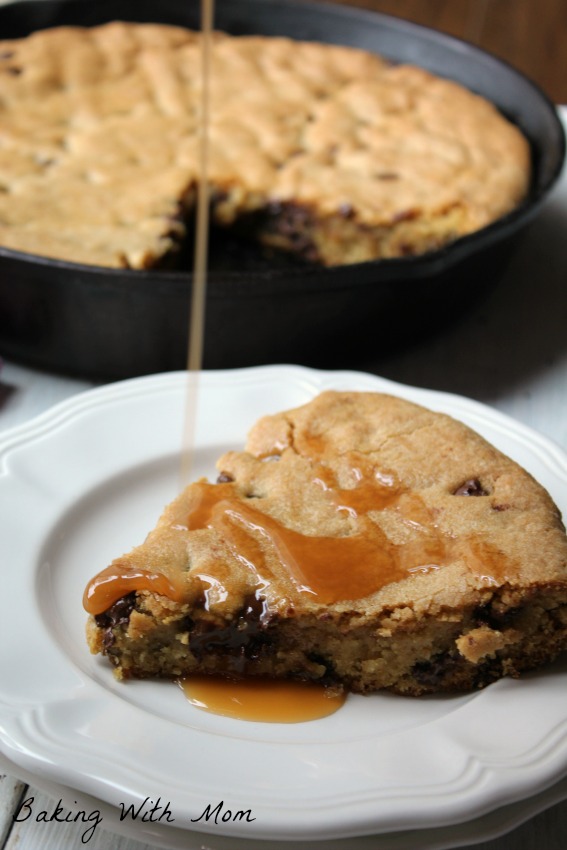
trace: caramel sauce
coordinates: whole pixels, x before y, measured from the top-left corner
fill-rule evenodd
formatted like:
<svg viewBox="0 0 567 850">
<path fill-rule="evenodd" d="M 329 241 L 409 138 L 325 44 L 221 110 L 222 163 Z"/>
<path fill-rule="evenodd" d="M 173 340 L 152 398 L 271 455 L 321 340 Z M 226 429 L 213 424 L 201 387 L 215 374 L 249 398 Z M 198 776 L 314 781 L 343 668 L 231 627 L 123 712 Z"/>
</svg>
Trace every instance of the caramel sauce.
<svg viewBox="0 0 567 850">
<path fill-rule="evenodd" d="M 206 677 L 193 677 L 180 683 L 188 700 L 199 708 L 213 713 L 249 721 L 293 723 L 321 718 L 333 713 L 343 704 L 345 696 L 329 696 L 322 686 L 284 682 L 252 680 L 234 682 Z M 181 482 L 184 486 L 190 481 L 197 407 L 198 375 L 202 367 L 204 334 L 209 216 L 208 158 L 209 90 L 212 28 L 213 24 L 213 0 L 201 0 L 202 28 L 202 115 L 200 125 L 200 177 L 197 202 L 195 253 L 187 367 L 188 383 Z M 252 537 L 242 540 L 242 531 L 228 520 L 231 514 L 231 502 L 224 500 L 222 491 L 216 490 L 214 499 L 204 499 L 203 488 L 199 491 L 200 499 L 187 518 L 187 529 L 202 528 L 212 523 L 226 533 L 236 557 L 263 563 L 262 549 Z M 143 577 L 157 580 L 143 585 L 139 589 L 151 589 L 171 595 L 172 584 L 163 576 Z M 216 599 L 223 599 L 223 589 L 216 578 L 204 574 L 199 577 L 201 581 L 216 589 Z M 125 576 L 121 576 L 116 589 L 124 585 Z M 93 591 L 97 597 L 103 595 L 96 586 Z M 207 605 L 210 591 L 206 590 L 204 596 Z"/>
<path fill-rule="evenodd" d="M 357 486 L 346 489 L 337 487 L 334 475 L 329 469 L 321 464 L 317 465 L 313 482 L 323 488 L 335 505 L 337 510 L 343 510 L 355 517 L 361 514 L 365 514 L 373 510 L 382 510 L 397 503 L 403 490 L 393 476 L 371 469 L 366 469 L 359 463 L 351 468 L 351 476 Z"/>
<path fill-rule="evenodd" d="M 345 702 L 346 694 L 330 692 L 321 685 L 306 683 L 260 679 L 226 680 L 205 676 L 191 676 L 178 682 L 187 699 L 191 704 L 204 711 L 242 720 L 275 723 L 298 723 L 322 718 L 336 712 Z"/>
<path fill-rule="evenodd" d="M 375 592 L 387 584 L 407 578 L 412 572 L 426 572 L 446 564 L 454 553 L 454 542 L 437 530 L 430 513 L 422 501 L 391 481 L 384 485 L 384 478 L 356 476 L 360 483 L 356 488 L 342 489 L 332 486 L 332 472 L 319 466 L 313 482 L 316 486 L 323 483 L 325 491 L 337 511 L 346 510 L 357 518 L 357 533 L 342 537 L 309 536 L 286 527 L 275 519 L 243 501 L 233 497 L 230 483 L 213 485 L 201 482 L 194 486 L 195 495 L 187 520 L 188 529 L 212 527 L 218 530 L 236 555 L 247 562 L 264 581 L 269 581 L 270 571 L 265 552 L 272 550 L 299 592 L 312 594 L 322 604 L 358 599 Z M 406 522 L 419 531 L 419 536 L 406 543 L 396 544 L 390 541 L 382 529 L 366 515 L 373 510 L 382 510 L 387 506 L 395 506 Z"/>
<path fill-rule="evenodd" d="M 280 562 L 298 590 L 317 597 L 317 601 L 326 604 L 348 599 L 358 599 L 379 589 L 386 584 L 407 577 L 407 567 L 414 566 L 413 552 L 406 566 L 402 549 L 395 558 L 394 548 L 382 531 L 368 521 L 363 520 L 361 534 L 336 538 L 305 535 L 281 525 L 278 521 L 239 501 L 224 500 L 215 504 L 211 513 L 211 525 L 220 529 L 233 548 L 244 556 L 248 562 L 253 564 L 257 573 L 264 576 L 268 570 L 266 556 L 254 538 L 255 534 L 271 544 Z"/>
<path fill-rule="evenodd" d="M 357 467 L 353 470 L 354 488 L 339 488 L 334 481 L 333 472 L 320 464 L 314 463 L 313 487 L 321 487 L 335 511 L 345 511 L 353 518 L 354 532 L 342 537 L 309 536 L 286 526 L 246 501 L 235 497 L 232 483 L 212 484 L 201 481 L 193 485 L 184 526 L 190 531 L 212 527 L 219 532 L 236 558 L 255 571 L 258 587 L 266 587 L 274 578 L 274 568 L 289 578 L 298 592 L 311 595 L 317 603 L 328 604 L 365 597 L 390 584 L 420 573 L 435 571 L 460 558 L 466 562 L 468 569 L 489 585 L 503 580 L 510 565 L 495 547 L 472 536 L 452 537 L 438 529 L 434 514 L 420 496 L 407 490 L 391 477 L 369 468 Z M 168 577 L 144 571 L 123 571 L 119 561 L 91 581 L 85 594 L 85 607 L 92 613 L 99 613 L 131 590 L 150 589 L 176 600 L 184 598 L 182 592 Z M 407 541 L 394 543 L 371 517 L 373 512 L 386 509 L 395 512 L 398 525 L 408 528 Z M 223 598 L 222 578 L 213 569 L 213 575 L 201 574 L 195 577 L 214 588 L 217 601 Z"/>
<path fill-rule="evenodd" d="M 197 190 L 195 244 L 187 359 L 187 397 L 186 402 L 181 471 L 181 489 L 188 484 L 191 479 L 198 398 L 198 377 L 201 370 L 203 357 L 209 233 L 209 210 L 210 196 L 208 159 L 209 155 L 210 69 L 211 62 L 214 13 L 214 0 L 201 0 L 201 87 L 199 133 L 199 178 Z"/>
<path fill-rule="evenodd" d="M 175 586 L 167 577 L 162 574 L 141 569 L 122 567 L 118 564 L 113 564 L 99 573 L 90 581 L 85 590 L 83 598 L 83 606 L 88 613 L 95 616 L 104 612 L 118 600 L 134 591 L 147 590 L 179 602 L 183 601 L 183 593 L 181 588 Z"/>
</svg>

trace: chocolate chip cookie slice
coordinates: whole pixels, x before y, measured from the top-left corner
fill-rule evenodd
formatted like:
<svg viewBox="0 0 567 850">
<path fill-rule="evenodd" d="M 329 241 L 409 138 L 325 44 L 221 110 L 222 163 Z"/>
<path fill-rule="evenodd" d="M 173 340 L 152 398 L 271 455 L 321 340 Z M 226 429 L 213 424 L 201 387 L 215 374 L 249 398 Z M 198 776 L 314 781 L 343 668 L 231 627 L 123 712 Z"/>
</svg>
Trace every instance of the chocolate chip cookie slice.
<svg viewBox="0 0 567 850">
<path fill-rule="evenodd" d="M 567 540 L 558 509 L 544 489 L 524 470 L 459 421 L 392 396 L 371 393 L 325 392 L 303 407 L 261 419 L 251 430 L 245 451 L 231 452 L 220 458 L 218 482 L 197 481 L 172 502 L 144 543 L 114 562 L 91 581 L 85 593 L 90 649 L 107 657 L 119 677 L 161 677 L 173 679 L 198 672 L 229 677 L 256 676 L 312 680 L 364 694 L 383 689 L 409 695 L 478 689 L 503 676 L 515 676 L 548 662 L 567 648 Z"/>
</svg>

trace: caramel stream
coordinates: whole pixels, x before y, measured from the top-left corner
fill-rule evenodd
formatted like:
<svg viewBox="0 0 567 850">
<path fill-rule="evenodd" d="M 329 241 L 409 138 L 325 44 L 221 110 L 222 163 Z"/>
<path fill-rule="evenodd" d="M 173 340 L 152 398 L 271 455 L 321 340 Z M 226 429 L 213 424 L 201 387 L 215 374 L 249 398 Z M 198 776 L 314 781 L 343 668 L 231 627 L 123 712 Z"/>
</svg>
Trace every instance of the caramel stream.
<svg viewBox="0 0 567 850">
<path fill-rule="evenodd" d="M 208 162 L 209 148 L 210 74 L 214 13 L 214 0 L 201 0 L 201 86 L 201 119 L 199 123 L 199 177 L 197 192 L 195 246 L 187 361 L 187 392 L 185 422 L 183 435 L 181 477 L 181 489 L 187 485 L 191 479 L 198 400 L 198 383 L 203 361 L 209 227 L 209 171 Z"/>
<path fill-rule="evenodd" d="M 358 533 L 344 537 L 307 536 L 285 527 L 273 518 L 233 497 L 230 485 L 194 484 L 198 495 L 187 516 L 187 530 L 216 527 L 229 543 L 236 557 L 245 558 L 265 584 L 271 575 L 266 556 L 266 547 L 272 551 L 299 592 L 309 594 L 322 604 L 362 598 L 415 572 L 425 572 L 443 566 L 458 553 L 456 543 L 438 532 L 423 502 L 393 484 L 391 479 L 362 475 L 357 488 L 338 490 L 328 471 L 321 467 L 313 484 L 323 488 L 337 511 L 345 511 L 358 520 Z M 206 292 L 209 215 L 208 156 L 210 62 L 214 11 L 213 0 L 201 0 L 202 56 L 202 88 L 200 134 L 200 178 L 198 186 L 195 249 L 187 366 L 187 400 L 182 452 L 181 480 L 182 490 L 191 479 L 198 392 L 198 377 L 202 367 Z M 181 683 L 189 702 L 206 710 L 243 719 L 276 722 L 294 722 L 327 716 L 338 709 L 345 696 L 329 697 L 322 686 L 285 682 L 264 682 L 255 680 L 236 682 L 194 677 Z M 151 570 L 120 566 L 120 559 L 92 579 L 85 591 L 83 605 L 91 615 L 101 614 L 122 597 L 136 590 L 148 590 L 180 602 L 184 600 L 184 587 L 175 579 Z M 389 507 L 396 510 L 421 533 L 408 544 L 393 544 L 366 514 Z M 466 542 L 469 563 L 477 561 L 482 572 L 487 564 L 494 572 L 499 556 L 471 539 Z"/>
<path fill-rule="evenodd" d="M 211 50 L 214 14 L 214 0 L 201 0 L 202 60 L 202 88 L 200 134 L 200 179 L 198 184 L 194 265 L 188 345 L 186 409 L 182 443 L 181 490 L 191 481 L 197 412 L 199 376 L 203 358 L 209 224 L 208 148 Z M 269 722 L 300 722 L 324 717 L 339 709 L 347 695 L 329 695 L 322 686 L 288 682 L 247 681 L 238 683 L 199 677 L 194 677 L 181 683 L 188 700 L 204 710 L 241 719 Z M 181 602 L 183 595 L 182 588 L 163 575 L 146 570 L 119 569 L 112 565 L 98 575 L 88 586 L 84 595 L 84 607 L 92 614 L 102 613 L 120 598 L 135 590 L 149 590 Z"/>
</svg>

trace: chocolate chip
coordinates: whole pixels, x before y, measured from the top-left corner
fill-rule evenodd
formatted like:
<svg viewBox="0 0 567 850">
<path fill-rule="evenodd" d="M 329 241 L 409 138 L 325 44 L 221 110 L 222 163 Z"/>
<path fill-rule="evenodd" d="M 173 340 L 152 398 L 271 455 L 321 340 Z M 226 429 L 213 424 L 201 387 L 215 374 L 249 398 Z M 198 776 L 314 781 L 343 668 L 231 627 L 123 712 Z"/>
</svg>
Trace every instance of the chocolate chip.
<svg viewBox="0 0 567 850">
<path fill-rule="evenodd" d="M 215 188 L 211 192 L 211 200 L 213 204 L 222 203 L 227 201 L 228 197 L 228 191 Z"/>
<path fill-rule="evenodd" d="M 273 199 L 267 206 L 265 212 L 265 217 L 262 223 L 262 232 L 267 236 L 272 236 L 282 237 L 287 246 L 292 248 L 295 255 L 309 261 L 317 262 L 317 250 L 313 243 L 310 235 L 312 215 L 308 207 Z"/>
<path fill-rule="evenodd" d="M 473 616 L 476 623 L 480 625 L 486 625 L 490 628 L 498 631 L 512 626 L 516 620 L 522 609 L 518 607 L 503 607 L 502 603 L 495 602 L 476 607 L 474 611 Z"/>
<path fill-rule="evenodd" d="M 317 250 L 314 246 L 311 246 L 302 251 L 302 256 L 304 260 L 315 264 L 320 262 L 320 258 L 319 254 Z"/>
<path fill-rule="evenodd" d="M 104 629 L 102 636 L 102 645 L 104 650 L 107 651 L 112 647 L 115 641 L 115 637 L 111 627 L 107 627 L 109 628 Z"/>
<path fill-rule="evenodd" d="M 377 179 L 385 181 L 394 181 L 400 179 L 400 175 L 394 172 L 381 172 L 376 175 Z"/>
<path fill-rule="evenodd" d="M 11 58 L 15 55 L 14 52 L 15 51 L 8 50 L 1 52 L 0 53 L 0 60 L 6 60 Z"/>
<path fill-rule="evenodd" d="M 354 214 L 354 210 L 351 204 L 345 202 L 340 205 L 339 209 L 339 213 L 343 218 L 348 219 L 352 218 Z"/>
<path fill-rule="evenodd" d="M 104 612 L 95 616 L 95 620 L 98 626 L 103 628 L 110 629 L 120 625 L 128 624 L 130 616 L 135 604 L 136 594 L 133 592 L 118 600 L 108 609 Z"/>
<path fill-rule="evenodd" d="M 22 74 L 23 73 L 23 69 L 19 67 L 13 66 L 11 66 L 4 69 L 5 72 L 13 76 L 18 76 Z"/>
<path fill-rule="evenodd" d="M 415 219 L 418 215 L 418 210 L 411 208 L 402 210 L 394 215 L 392 219 L 392 223 L 397 223 L 411 220 Z"/>
<path fill-rule="evenodd" d="M 450 653 L 445 652 L 437 655 L 430 660 L 417 662 L 413 665 L 411 673 L 412 677 L 420 684 L 424 686 L 434 688 L 442 684 L 444 679 L 452 673 L 460 662 Z"/>
<path fill-rule="evenodd" d="M 485 496 L 489 494 L 483 487 L 478 479 L 469 479 L 459 486 L 452 494 L 456 496 Z"/>
<path fill-rule="evenodd" d="M 226 483 L 230 483 L 234 481 L 234 478 L 229 474 L 225 472 L 221 472 L 218 476 L 216 482 L 218 484 Z"/>
<path fill-rule="evenodd" d="M 303 670 L 298 677 L 315 681 L 320 684 L 328 686 L 337 682 L 338 678 L 332 661 L 316 652 L 311 652 L 306 656 L 309 661 L 324 668 L 324 672 L 320 675 L 316 676 L 307 674 Z"/>
<path fill-rule="evenodd" d="M 229 624 L 218 627 L 206 621 L 197 622 L 189 637 L 189 644 L 191 651 L 198 659 L 209 653 L 214 653 L 230 656 L 234 663 L 230 666 L 233 672 L 243 671 L 246 660 L 255 659 L 270 649 L 271 641 L 267 628 L 270 620 L 266 614 L 266 601 L 252 597 L 245 604 L 235 619 Z"/>
</svg>

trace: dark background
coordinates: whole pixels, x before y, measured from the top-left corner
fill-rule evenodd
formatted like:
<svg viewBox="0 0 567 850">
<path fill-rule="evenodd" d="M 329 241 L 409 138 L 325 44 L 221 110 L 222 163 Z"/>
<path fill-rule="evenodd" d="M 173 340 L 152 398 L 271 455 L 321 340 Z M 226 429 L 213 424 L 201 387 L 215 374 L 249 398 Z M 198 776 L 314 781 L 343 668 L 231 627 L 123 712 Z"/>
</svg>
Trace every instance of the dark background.
<svg viewBox="0 0 567 850">
<path fill-rule="evenodd" d="M 539 85 L 555 103 L 567 104 L 567 0 L 335 0 L 345 5 L 353 5 L 401 17 L 448 33 L 478 45 L 512 64 Z"/>
</svg>

